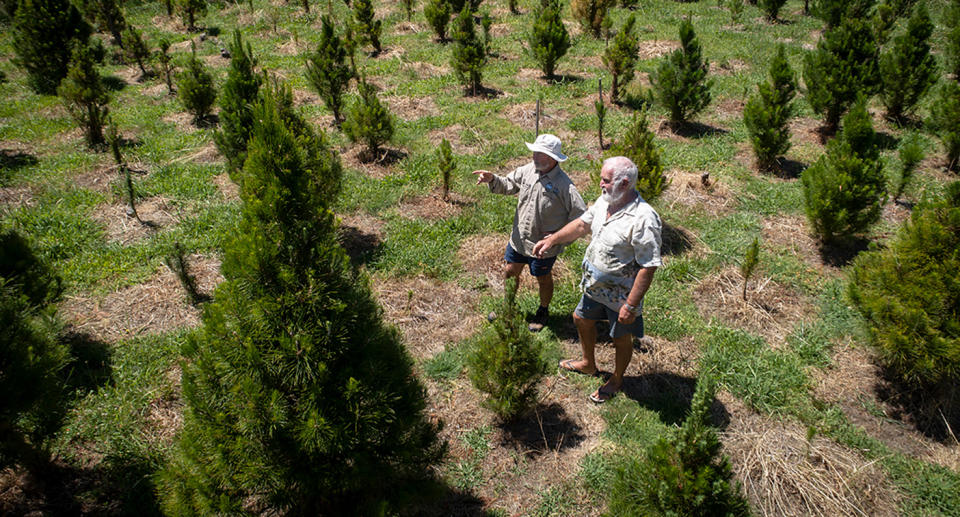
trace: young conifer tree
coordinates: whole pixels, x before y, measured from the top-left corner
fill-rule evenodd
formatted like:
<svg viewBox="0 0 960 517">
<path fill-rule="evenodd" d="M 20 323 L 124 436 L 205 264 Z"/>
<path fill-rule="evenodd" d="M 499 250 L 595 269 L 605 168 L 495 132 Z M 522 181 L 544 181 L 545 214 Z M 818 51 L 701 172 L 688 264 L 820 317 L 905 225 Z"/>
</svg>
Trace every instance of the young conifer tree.
<svg viewBox="0 0 960 517">
<path fill-rule="evenodd" d="M 803 77 L 807 90 L 806 97 L 814 111 L 823 117 L 826 133 L 834 134 L 842 116 L 860 95 L 870 96 L 878 90 L 878 50 L 872 30 L 868 22 L 860 19 L 845 18 L 838 26 L 825 32 L 818 43 L 816 51 L 809 51 L 804 57 Z"/>
<path fill-rule="evenodd" d="M 352 143 L 363 142 L 367 147 L 365 151 L 367 161 L 375 160 L 381 146 L 390 141 L 393 135 L 394 127 L 393 118 L 386 107 L 380 101 L 376 93 L 376 87 L 361 80 L 358 86 L 360 98 L 352 104 L 342 125 L 343 130 Z"/>
<path fill-rule="evenodd" d="M 96 148 L 102 146 L 105 142 L 103 131 L 109 111 L 108 105 L 110 98 L 101 78 L 92 47 L 85 45 L 75 48 L 69 72 L 58 88 L 58 95 L 62 98 L 67 109 L 71 116 L 83 128 L 86 142 L 89 148 Z"/>
<path fill-rule="evenodd" d="M 746 251 L 744 259 L 740 266 L 741 274 L 743 278 L 742 299 L 745 303 L 747 300 L 747 284 L 755 269 L 759 261 L 759 239 L 755 237 L 753 241 Z"/>
<path fill-rule="evenodd" d="M 952 0 L 947 8 L 944 22 L 945 34 L 945 41 L 944 50 L 946 66 L 946 70 L 954 75 L 954 79 L 960 82 L 960 0 Z"/>
<path fill-rule="evenodd" d="M 144 40 L 141 32 L 130 24 L 124 32 L 125 36 L 125 43 L 124 52 L 128 58 L 133 59 L 137 64 L 141 72 L 140 82 L 151 75 L 146 68 L 145 64 L 149 61 L 151 53 L 148 45 Z"/>
<path fill-rule="evenodd" d="M 621 140 L 611 145 L 609 150 L 603 155 L 607 157 L 618 156 L 627 156 L 637 167 L 638 171 L 636 188 L 642 197 L 648 201 L 655 199 L 669 186 L 670 182 L 663 172 L 659 151 L 654 140 L 655 136 L 648 126 L 648 115 L 646 110 L 642 110 L 633 114 L 632 120 Z"/>
<path fill-rule="evenodd" d="M 702 57 L 702 49 L 689 19 L 685 19 L 680 26 L 679 31 L 681 46 L 663 59 L 651 77 L 656 98 L 666 108 L 670 111 L 670 121 L 675 125 L 683 124 L 691 117 L 702 111 L 711 101 L 712 80 L 706 78 L 710 64 Z"/>
<path fill-rule="evenodd" d="M 201 61 L 197 58 L 195 45 L 191 42 L 192 52 L 186 67 L 180 74 L 177 86 L 180 99 L 186 109 L 194 115 L 194 124 L 201 125 L 208 114 L 216 99 L 217 92 L 213 83 L 213 78 Z"/>
<path fill-rule="evenodd" d="M 446 138 L 442 138 L 441 143 L 437 150 L 438 168 L 441 176 L 442 196 L 443 201 L 449 200 L 449 196 L 451 175 L 456 166 L 452 153 L 451 145 Z"/>
<path fill-rule="evenodd" d="M 183 21 L 187 23 L 188 31 L 193 32 L 197 31 L 196 24 L 196 19 L 207 14 L 208 5 L 207 0 L 175 0 L 177 7 L 181 14 Z"/>
<path fill-rule="evenodd" d="M 787 60 L 784 46 L 780 45 L 770 67 L 770 81 L 758 84 L 758 93 L 747 102 L 743 112 L 744 120 L 757 161 L 758 167 L 762 170 L 771 170 L 776 164 L 777 158 L 787 152 L 790 146 L 790 134 L 787 125 L 794 112 L 792 101 L 796 93 L 796 77 Z"/>
<path fill-rule="evenodd" d="M 824 21 L 825 27 L 828 31 L 839 26 L 846 19 L 853 19 L 866 20 L 874 6 L 876 0 L 814 0 L 814 4 L 811 11 L 814 16 Z"/>
<path fill-rule="evenodd" d="M 258 98 L 263 79 L 254 69 L 257 65 L 257 61 L 253 54 L 249 43 L 244 44 L 240 30 L 236 28 L 230 48 L 230 65 L 220 98 L 221 110 L 219 114 L 220 128 L 213 136 L 218 149 L 225 159 L 228 173 L 232 176 L 241 170 L 246 159 L 247 144 L 254 124 L 252 109 Z"/>
<path fill-rule="evenodd" d="M 759 0 L 758 5 L 764 13 L 768 21 L 774 22 L 778 19 L 778 15 L 780 10 L 786 2 L 786 0 Z"/>
<path fill-rule="evenodd" d="M 402 2 L 407 21 L 410 21 L 414 10 L 415 0 L 402 0 Z"/>
<path fill-rule="evenodd" d="M 815 233 L 824 244 L 831 245 L 865 230 L 879 219 L 886 196 L 885 178 L 875 134 L 865 101 L 862 97 L 844 118 L 841 136 L 828 142 L 827 151 L 815 164 L 804 171 L 801 177 L 806 214 Z"/>
<path fill-rule="evenodd" d="M 165 512 L 178 515 L 241 514 L 354 515 L 394 514 L 415 483 L 429 476 L 428 469 L 443 453 L 434 425 L 425 416 L 425 390 L 414 377 L 413 364 L 395 329 L 386 325 L 364 274 L 354 269 L 337 241 L 336 217 L 330 209 L 340 184 L 341 166 L 322 135 L 313 135 L 312 150 L 296 133 L 310 128 L 288 126 L 291 94 L 267 90 L 254 110 L 255 123 L 241 184 L 241 220 L 233 238 L 225 245 L 222 271 L 225 278 L 204 310 L 202 329 L 186 342 L 183 373 L 184 423 L 168 464 L 159 477 Z"/>
<path fill-rule="evenodd" d="M 447 42 L 447 29 L 451 15 L 450 6 L 448 0 L 427 0 L 424 9 L 424 15 L 428 23 L 436 34 L 440 42 Z"/>
<path fill-rule="evenodd" d="M 97 25 L 101 31 L 105 30 L 111 34 L 113 39 L 113 44 L 125 49 L 124 36 L 123 34 L 128 26 L 122 8 L 122 2 L 119 0 L 91 0 L 82 3 L 85 14 L 90 23 Z"/>
<path fill-rule="evenodd" d="M 453 35 L 455 43 L 451 59 L 451 64 L 462 84 L 470 89 L 471 95 L 476 95 L 483 90 L 481 84 L 483 69 L 487 61 L 486 47 L 476 33 L 473 17 L 469 4 L 466 3 L 455 21 L 456 29 Z"/>
<path fill-rule="evenodd" d="M 173 95 L 174 93 L 172 78 L 173 67 L 171 65 L 172 57 L 169 53 L 170 43 L 166 38 L 160 40 L 158 45 L 159 51 L 157 55 L 157 59 L 160 64 L 168 90 L 168 95 Z"/>
<path fill-rule="evenodd" d="M 599 39 L 603 33 L 603 26 L 604 20 L 608 18 L 607 13 L 609 8 L 615 6 L 616 0 L 571 0 L 570 7 L 573 15 L 578 21 L 585 31 L 589 32 L 593 37 Z"/>
<path fill-rule="evenodd" d="M 352 5 L 354 16 L 356 23 L 355 27 L 360 39 L 361 44 L 369 42 L 374 48 L 375 55 L 383 51 L 380 40 L 382 22 L 379 20 L 374 20 L 375 13 L 372 4 L 370 0 L 354 0 Z"/>
<path fill-rule="evenodd" d="M 936 101 L 932 104 L 929 121 L 929 125 L 941 140 L 945 148 L 948 169 L 960 172 L 960 83 L 953 81 L 946 81 L 940 87 Z"/>
<path fill-rule="evenodd" d="M 893 194 L 893 201 L 898 201 L 903 194 L 913 177 L 917 167 L 924 157 L 924 151 L 916 134 L 912 134 L 904 137 L 898 152 L 898 156 L 900 161 L 900 165 Z"/>
<path fill-rule="evenodd" d="M 621 28 L 617 33 L 612 44 L 607 46 L 602 56 L 602 62 L 612 76 L 610 100 L 614 103 L 618 102 L 621 84 L 625 85 L 631 81 L 634 75 L 639 45 L 638 39 L 634 32 L 635 17 L 632 12 Z"/>
<path fill-rule="evenodd" d="M 559 0 L 540 0 L 538 6 L 534 9 L 532 26 L 528 38 L 529 46 L 544 75 L 549 79 L 553 78 L 557 61 L 565 55 L 570 46 L 570 39 L 561 17 L 561 8 Z"/>
<path fill-rule="evenodd" d="M 327 107 L 333 114 L 335 123 L 339 128 L 343 121 L 343 95 L 354 73 L 346 61 L 347 51 L 341 40 L 335 33 L 332 20 L 326 14 L 322 18 L 322 25 L 319 43 L 316 52 L 310 55 L 306 64 L 307 78 Z"/>
<path fill-rule="evenodd" d="M 881 85 L 880 97 L 886 109 L 886 115 L 890 120 L 900 121 L 915 108 L 920 100 L 935 83 L 939 74 L 935 59 L 931 52 L 929 41 L 934 28 L 926 9 L 922 3 L 915 8 L 914 14 L 909 19 L 905 32 L 894 39 L 892 48 L 881 56 L 879 66 Z"/>
<path fill-rule="evenodd" d="M 92 29 L 83 19 L 79 11 L 67 0 L 20 0 L 12 25 L 12 46 L 16 55 L 14 62 L 27 72 L 29 87 L 39 94 L 55 94 L 58 86 L 68 72 L 72 50 L 76 46 L 85 46 Z"/>
</svg>

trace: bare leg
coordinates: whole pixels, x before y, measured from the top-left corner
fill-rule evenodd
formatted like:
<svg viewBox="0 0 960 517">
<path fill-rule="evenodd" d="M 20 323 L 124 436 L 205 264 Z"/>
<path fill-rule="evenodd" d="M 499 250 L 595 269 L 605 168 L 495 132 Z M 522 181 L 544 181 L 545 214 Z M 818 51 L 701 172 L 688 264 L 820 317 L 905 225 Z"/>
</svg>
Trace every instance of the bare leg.
<svg viewBox="0 0 960 517">
<path fill-rule="evenodd" d="M 551 271 L 544 275 L 535 278 L 538 280 L 540 307 L 549 307 L 550 303 L 551 303 L 554 291 L 554 283 Z"/>
<path fill-rule="evenodd" d="M 606 392 L 615 392 L 621 389 L 623 382 L 623 377 L 630 362 L 633 351 L 632 334 L 628 334 L 613 339 L 615 350 L 615 366 L 613 374 L 604 386 Z"/>
<path fill-rule="evenodd" d="M 516 281 L 514 288 L 515 293 L 518 286 L 519 286 L 521 274 L 526 264 L 520 263 L 506 263 L 504 269 L 504 279 L 514 278 Z"/>
<path fill-rule="evenodd" d="M 574 313 L 573 318 L 577 329 L 582 351 L 582 359 L 569 362 L 569 366 L 587 374 L 592 374 L 598 371 L 595 356 L 595 348 L 597 337 L 596 320 L 589 320 L 581 317 Z"/>
</svg>

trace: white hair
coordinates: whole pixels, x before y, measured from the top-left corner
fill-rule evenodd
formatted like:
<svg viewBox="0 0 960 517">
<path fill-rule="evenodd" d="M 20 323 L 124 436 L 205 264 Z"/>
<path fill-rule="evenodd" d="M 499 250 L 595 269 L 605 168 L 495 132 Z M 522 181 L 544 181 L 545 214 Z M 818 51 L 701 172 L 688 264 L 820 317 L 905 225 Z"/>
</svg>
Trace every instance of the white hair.
<svg viewBox="0 0 960 517">
<path fill-rule="evenodd" d="M 629 158 L 622 156 L 617 156 L 606 159 L 603 163 L 602 168 L 607 168 L 611 170 L 613 176 L 611 181 L 614 185 L 619 184 L 623 179 L 627 179 L 629 189 L 635 189 L 636 187 L 638 172 L 637 166 Z"/>
</svg>

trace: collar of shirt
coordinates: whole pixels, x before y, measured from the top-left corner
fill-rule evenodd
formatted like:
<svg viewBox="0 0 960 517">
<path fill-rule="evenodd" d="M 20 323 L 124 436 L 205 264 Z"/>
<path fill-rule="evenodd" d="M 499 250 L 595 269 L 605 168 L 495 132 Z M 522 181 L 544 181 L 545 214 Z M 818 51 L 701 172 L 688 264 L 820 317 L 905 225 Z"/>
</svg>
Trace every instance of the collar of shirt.
<svg viewBox="0 0 960 517">
<path fill-rule="evenodd" d="M 560 165 L 558 161 L 557 165 L 549 171 L 545 173 L 543 173 L 534 169 L 537 173 L 539 180 L 547 179 L 555 182 L 561 171 Z"/>
<path fill-rule="evenodd" d="M 607 224 L 634 211 L 635 208 L 643 201 L 642 197 L 638 193 L 634 199 L 620 207 L 617 211 L 607 216 L 607 209 L 610 205 L 605 202 L 602 213 L 605 217 L 603 224 Z"/>
</svg>

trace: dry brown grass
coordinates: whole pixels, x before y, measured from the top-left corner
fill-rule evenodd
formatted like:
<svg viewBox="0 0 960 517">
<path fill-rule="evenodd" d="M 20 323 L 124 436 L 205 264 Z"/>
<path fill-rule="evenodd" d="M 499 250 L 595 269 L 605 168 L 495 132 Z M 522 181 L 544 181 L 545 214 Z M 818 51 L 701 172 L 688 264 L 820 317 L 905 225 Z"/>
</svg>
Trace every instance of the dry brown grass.
<svg viewBox="0 0 960 517">
<path fill-rule="evenodd" d="M 725 62 L 721 62 L 711 61 L 709 64 L 709 73 L 716 75 L 731 75 L 749 69 L 749 65 L 744 61 L 737 59 L 733 59 Z"/>
<path fill-rule="evenodd" d="M 810 234 L 805 218 L 795 215 L 776 215 L 778 216 L 763 219 L 762 223 L 761 238 L 766 248 L 777 249 L 800 259 L 812 269 L 808 272 L 812 275 L 825 274 L 835 276 L 842 274 L 840 269 L 826 261 L 819 251 L 820 247 L 818 241 Z"/>
<path fill-rule="evenodd" d="M 732 211 L 737 201 L 732 197 L 730 189 L 719 179 L 711 177 L 705 185 L 701 179 L 702 173 L 674 169 L 665 173 L 672 183 L 662 195 L 662 199 L 673 209 L 675 205 L 679 204 L 681 208 L 696 208 L 717 215 Z"/>
<path fill-rule="evenodd" d="M 509 234 L 495 234 L 491 235 L 473 235 L 463 239 L 457 254 L 465 273 L 483 278 L 488 286 L 495 290 L 502 291 L 503 285 L 504 252 L 509 238 Z M 560 282 L 573 277 L 574 272 L 564 259 L 558 259 L 554 265 L 553 272 L 555 282 Z M 520 279 L 520 289 L 536 292 L 538 288 L 535 280 L 530 277 L 526 268 Z"/>
<path fill-rule="evenodd" d="M 428 97 L 411 97 L 394 95 L 383 98 L 383 101 L 389 106 L 390 112 L 403 119 L 410 121 L 429 116 L 435 116 L 441 113 L 432 98 Z"/>
<path fill-rule="evenodd" d="M 638 56 L 642 60 L 658 58 L 670 53 L 675 50 L 680 48 L 680 42 L 676 40 L 648 40 L 639 42 L 639 47 Z"/>
<path fill-rule="evenodd" d="M 35 204 L 33 191 L 28 187 L 0 187 L 0 212 L 10 210 L 14 210 L 20 207 L 29 207 Z"/>
<path fill-rule="evenodd" d="M 212 178 L 213 183 L 225 200 L 233 202 L 240 200 L 239 191 L 239 186 L 230 179 L 227 173 L 221 173 Z"/>
<path fill-rule="evenodd" d="M 512 104 L 503 111 L 503 115 L 511 122 L 515 125 L 522 128 L 534 128 L 536 119 L 536 102 L 527 102 L 525 103 Z M 547 103 L 541 103 L 540 112 L 540 122 L 541 134 L 548 127 L 552 125 L 559 125 L 568 120 L 570 116 L 565 110 L 554 108 Z"/>
<path fill-rule="evenodd" d="M 446 219 L 457 215 L 465 208 L 475 203 L 474 199 L 450 190 L 447 201 L 443 199 L 440 187 L 436 189 L 427 195 L 409 199 L 403 199 L 398 207 L 399 213 L 404 217 L 412 219 L 418 218 L 431 220 Z"/>
<path fill-rule="evenodd" d="M 162 229 L 172 227 L 180 221 L 177 216 L 170 212 L 175 211 L 168 203 L 168 199 L 161 197 L 155 197 L 138 202 L 136 210 L 140 220 L 126 215 L 127 204 L 123 203 L 98 206 L 90 217 L 104 225 L 107 236 L 110 240 L 126 245 Z"/>
</svg>

